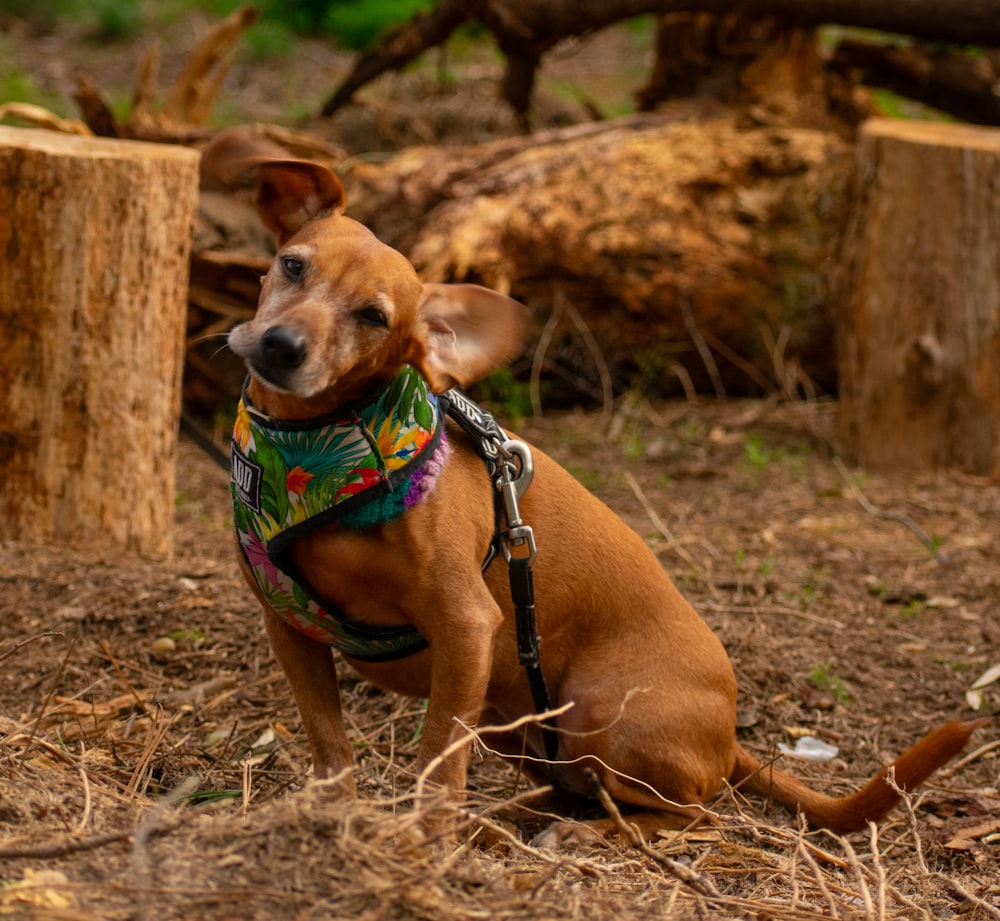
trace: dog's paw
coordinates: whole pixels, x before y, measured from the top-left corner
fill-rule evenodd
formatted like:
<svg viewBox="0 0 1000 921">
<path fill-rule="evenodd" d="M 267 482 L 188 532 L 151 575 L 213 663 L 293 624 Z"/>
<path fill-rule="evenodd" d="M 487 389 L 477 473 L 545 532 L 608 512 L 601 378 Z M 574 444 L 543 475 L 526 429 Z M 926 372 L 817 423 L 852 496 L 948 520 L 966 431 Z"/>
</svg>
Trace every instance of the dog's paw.
<svg viewBox="0 0 1000 921">
<path fill-rule="evenodd" d="M 583 847 L 606 846 L 608 842 L 601 830 L 588 823 L 567 820 L 554 822 L 535 836 L 532 841 L 533 846 L 540 848 L 561 849 Z"/>
</svg>

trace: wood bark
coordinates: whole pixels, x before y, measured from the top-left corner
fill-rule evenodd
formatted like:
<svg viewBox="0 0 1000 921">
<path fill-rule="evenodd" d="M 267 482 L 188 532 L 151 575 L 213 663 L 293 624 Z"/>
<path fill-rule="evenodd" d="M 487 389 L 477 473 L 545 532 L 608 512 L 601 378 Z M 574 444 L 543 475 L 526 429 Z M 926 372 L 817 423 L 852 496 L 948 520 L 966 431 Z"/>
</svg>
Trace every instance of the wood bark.
<svg viewBox="0 0 1000 921">
<path fill-rule="evenodd" d="M 478 281 L 507 290 L 530 306 L 537 321 L 536 342 L 547 323 L 556 324 L 546 356 L 555 375 L 572 369 L 599 391 L 592 342 L 597 342 L 619 390 L 637 383 L 659 392 L 679 391 L 677 373 L 688 375 L 698 387 L 744 393 L 775 389 L 775 358 L 796 359 L 824 385 L 832 384 L 832 327 L 816 267 L 830 257 L 842 223 L 843 185 L 850 173 L 849 145 L 832 133 L 806 129 L 749 128 L 727 119 L 682 125 L 657 115 L 644 115 L 501 141 L 475 148 L 412 148 L 385 164 L 357 164 L 347 172 L 349 213 L 368 224 L 379 237 L 407 254 L 428 281 Z M 786 331 L 794 331 L 784 356 L 774 354 Z"/>
<path fill-rule="evenodd" d="M 180 147 L 80 137 L 24 129 L 0 128 L 0 251 L 5 257 L 0 279 L 0 322 L 6 335 L 0 361 L 0 531 L 3 538 L 42 539 L 108 550 L 160 555 L 171 553 L 176 451 L 187 306 L 188 265 L 198 186 L 198 154 Z"/>
<path fill-rule="evenodd" d="M 845 453 L 856 463 L 870 468 L 914 468 L 957 467 L 980 475 L 1000 476 L 1000 191 L 1000 130 L 943 124 L 874 120 L 862 129 L 856 158 L 857 186 L 852 215 L 843 246 L 843 269 L 836 282 L 839 331 L 840 375 L 839 433 Z"/>
</svg>

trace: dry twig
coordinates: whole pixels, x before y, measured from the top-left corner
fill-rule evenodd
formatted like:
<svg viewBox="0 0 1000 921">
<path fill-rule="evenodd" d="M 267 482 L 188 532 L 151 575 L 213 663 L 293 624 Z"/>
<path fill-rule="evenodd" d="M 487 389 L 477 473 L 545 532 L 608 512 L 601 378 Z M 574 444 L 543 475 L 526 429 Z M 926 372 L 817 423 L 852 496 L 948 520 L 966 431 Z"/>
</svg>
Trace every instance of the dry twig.
<svg viewBox="0 0 1000 921">
<path fill-rule="evenodd" d="M 37 634 L 17 643 L 0 653 L 0 662 L 27 646 L 41 639 L 49 637 L 61 637 L 65 635 L 60 632 L 52 632 L 50 631 Z"/>
<path fill-rule="evenodd" d="M 667 541 L 667 549 L 673 550 L 691 566 L 697 566 L 695 560 L 683 547 L 680 542 L 672 533 L 655 510 L 636 479 L 629 470 L 625 470 L 623 476 L 636 498 L 643 507 L 651 522 L 657 530 Z"/>
<path fill-rule="evenodd" d="M 49 705 L 63 675 L 70 657 L 76 645 L 78 636 L 74 634 L 66 653 L 62 659 L 33 724 L 21 754 L 21 761 L 24 762 L 31 749 L 43 718 L 48 709 Z"/>
<path fill-rule="evenodd" d="M 878 508 L 867 498 L 841 458 L 834 456 L 833 461 L 848 487 L 856 499 L 869 514 L 879 519 L 897 521 L 911 530 L 940 563 L 946 563 L 947 559 L 935 542 L 908 516 L 900 512 L 884 511 Z"/>
<path fill-rule="evenodd" d="M 712 383 L 716 397 L 721 398 L 726 396 L 726 390 L 713 355 L 705 340 L 697 326 L 687 294 L 679 291 L 678 298 L 686 329 L 700 356 Z"/>
<path fill-rule="evenodd" d="M 706 877 L 700 876 L 682 864 L 656 851 L 645 842 L 635 827 L 626 822 L 614 801 L 601 784 L 595 772 L 589 768 L 585 768 L 584 772 L 602 806 L 629 843 L 646 856 L 660 864 L 680 881 L 699 894 L 717 899 L 722 897 L 711 881 Z"/>
</svg>

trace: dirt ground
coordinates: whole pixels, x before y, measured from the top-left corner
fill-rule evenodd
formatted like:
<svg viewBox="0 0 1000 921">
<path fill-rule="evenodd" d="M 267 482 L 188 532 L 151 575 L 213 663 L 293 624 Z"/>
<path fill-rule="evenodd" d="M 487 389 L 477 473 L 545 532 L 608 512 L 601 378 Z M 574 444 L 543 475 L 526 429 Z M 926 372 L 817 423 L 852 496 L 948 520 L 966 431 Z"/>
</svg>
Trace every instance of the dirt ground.
<svg viewBox="0 0 1000 921">
<path fill-rule="evenodd" d="M 0 579 L 6 624 L 0 636 L 0 915 L 44 921 L 318 918 L 408 919 L 551 918 L 1000 918 L 1000 760 L 995 723 L 978 732 L 966 753 L 910 798 L 878 831 L 844 838 L 804 832 L 786 812 L 729 790 L 714 803 L 720 826 L 636 843 L 617 837 L 550 850 L 530 843 L 552 816 L 514 810 L 529 790 L 514 770 L 493 757 L 474 758 L 469 802 L 457 814 L 459 847 L 436 843 L 419 820 L 431 806 L 415 799 L 413 769 L 422 703 L 390 697 L 342 672 L 361 799 L 345 805 L 309 781 L 309 757 L 297 711 L 264 637 L 258 611 L 237 573 L 231 549 L 227 475 L 191 442 L 181 438 L 174 555 L 166 561 L 120 557 L 14 541 L 0 546 Z M 838 747 L 833 760 L 820 764 L 783 757 L 782 765 L 828 793 L 850 792 L 932 726 L 947 720 L 996 713 L 1000 686 L 987 672 L 1000 662 L 1000 495 L 995 484 L 952 472 L 890 476 L 847 469 L 830 446 L 836 403 L 772 400 L 655 402 L 628 393 L 608 415 L 588 406 L 518 422 L 518 432 L 550 453 L 638 530 L 727 647 L 740 682 L 739 739 L 761 758 L 806 734 Z M 362 147 L 378 136 L 403 144 L 425 129 L 387 104 L 389 88 L 424 78 L 410 74 L 383 83 L 372 104 L 345 115 L 337 130 Z M 261 106 L 258 118 L 276 117 L 260 100 L 288 101 L 289 77 L 236 67 L 227 96 L 233 106 Z M 60 45 L 16 46 L 54 88 L 68 79 L 73 58 L 65 37 Z M 101 56 L 103 85 L 128 85 L 125 53 Z M 299 60 L 321 69 L 342 66 L 311 45 Z M 446 122 L 460 126 L 473 97 L 457 93 Z M 483 134 L 511 128 L 500 114 Z M 479 77 L 492 80 L 496 64 L 486 64 Z"/>
<path fill-rule="evenodd" d="M 389 697 L 347 676 L 344 681 L 362 803 L 341 805 L 308 784 L 309 759 L 297 712 L 269 651 L 255 606 L 239 579 L 230 551 L 227 476 L 191 443 L 181 441 L 175 553 L 171 560 L 108 559 L 84 552 L 8 542 L 0 558 L 6 625 L 0 650 L 0 911 L 28 918 L 288 918 L 684 917 L 709 906 L 725 917 L 998 917 L 996 857 L 1000 823 L 997 742 L 993 725 L 978 733 L 966 756 L 935 777 L 871 839 L 800 833 L 786 812 L 728 793 L 713 805 L 723 817 L 721 828 L 651 841 L 646 853 L 618 840 L 552 850 L 531 848 L 531 835 L 548 820 L 537 816 L 518 825 L 505 803 L 526 791 L 511 768 L 494 759 L 476 760 L 460 849 L 440 854 L 424 841 L 409 798 L 421 703 Z M 827 792 L 848 792 L 934 724 L 971 715 L 967 691 L 997 660 L 999 585 L 994 550 L 1000 535 L 1000 499 L 995 486 L 954 473 L 888 477 L 847 471 L 824 446 L 834 406 L 772 402 L 649 403 L 629 398 L 609 418 L 595 411 L 547 415 L 520 426 L 645 536 L 679 585 L 725 642 L 740 678 L 740 740 L 762 757 L 806 732 L 840 748 L 826 765 L 795 761 L 790 769 Z M 664 859 L 676 860 L 715 887 L 713 897 L 675 880 Z M 982 687 L 979 714 L 997 710 L 999 684 Z"/>
</svg>

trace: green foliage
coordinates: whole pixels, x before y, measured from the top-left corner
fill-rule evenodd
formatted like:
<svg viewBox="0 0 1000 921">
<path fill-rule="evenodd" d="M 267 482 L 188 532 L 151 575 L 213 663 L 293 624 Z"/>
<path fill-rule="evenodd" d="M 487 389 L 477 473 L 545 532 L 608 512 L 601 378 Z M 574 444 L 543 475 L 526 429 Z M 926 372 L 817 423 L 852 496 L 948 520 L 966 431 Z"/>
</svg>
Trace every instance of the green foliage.
<svg viewBox="0 0 1000 921">
<path fill-rule="evenodd" d="M 412 735 L 406 747 L 414 751 L 421 741 L 424 728 L 428 703 L 428 699 L 421 699 L 418 709 L 419 716 Z"/>
<path fill-rule="evenodd" d="M 759 574 L 761 579 L 766 583 L 772 574 L 776 564 L 776 558 L 772 555 L 767 555 L 761 563 L 759 567 Z"/>
<path fill-rule="evenodd" d="M 113 42 L 123 41 L 138 34 L 142 26 L 140 4 L 124 2 L 120 0 L 91 0 L 90 9 L 96 20 L 97 37 L 102 40 Z"/>
<path fill-rule="evenodd" d="M 677 357 L 684 347 L 679 344 L 658 342 L 654 348 L 638 349 L 632 355 L 635 367 L 635 371 L 629 387 L 641 394 L 650 391 L 661 391 L 670 385 L 666 383 L 674 374 L 674 367 Z"/>
<path fill-rule="evenodd" d="M 828 662 L 823 665 L 815 667 L 810 673 L 809 680 L 818 689 L 831 695 L 835 701 L 843 705 L 850 704 L 851 697 L 843 678 L 832 671 L 832 664 Z"/>
<path fill-rule="evenodd" d="M 61 95 L 39 87 L 32 77 L 17 70 L 0 70 L 0 102 L 22 102 L 38 105 L 64 117 L 68 117 L 72 114 L 68 105 Z"/>
<path fill-rule="evenodd" d="M 932 657 L 934 662 L 944 665 L 955 673 L 963 673 L 970 672 L 974 667 L 972 663 L 966 661 L 953 659 L 940 655 L 935 655 Z"/>
<path fill-rule="evenodd" d="M 388 31 L 402 25 L 418 12 L 425 12 L 433 8 L 433 0 L 341 0 L 331 3 L 324 21 L 324 31 L 332 37 L 344 48 L 362 50 L 372 46 Z"/>
<path fill-rule="evenodd" d="M 186 628 L 180 627 L 171 631 L 168 635 L 177 642 L 194 646 L 200 646 L 209 640 L 208 635 L 198 628 Z"/>
<path fill-rule="evenodd" d="M 768 446 L 763 436 L 754 434 L 747 437 L 744 446 L 744 458 L 747 465 L 756 472 L 764 472 L 777 458 L 776 452 Z"/>
<path fill-rule="evenodd" d="M 640 432 L 629 432 L 624 438 L 621 444 L 621 450 L 625 457 L 632 460 L 638 460 L 642 458 L 645 452 L 645 440 Z"/>
<path fill-rule="evenodd" d="M 955 123 L 959 121 L 956 117 L 918 101 L 898 94 L 890 90 L 881 88 L 872 88 L 870 92 L 872 99 L 879 114 L 890 118 L 905 119 L 931 120 Z"/>
<path fill-rule="evenodd" d="M 504 419 L 515 424 L 520 420 L 532 415 L 530 384 L 518 380 L 508 368 L 501 368 L 474 386 L 474 394 L 479 400 L 499 405 Z"/>
<path fill-rule="evenodd" d="M 290 53 L 290 33 L 328 37 L 345 49 L 362 50 L 373 46 L 391 29 L 401 26 L 417 13 L 432 10 L 436 0 L 257 0 L 262 19 L 248 32 L 246 40 L 255 56 L 263 57 Z M 61 19 L 70 18 L 91 26 L 96 37 L 104 41 L 119 41 L 134 36 L 146 22 L 166 22 L 188 9 L 200 9 L 218 18 L 227 15 L 242 5 L 240 0 L 78 0 L 0 0 L 0 18 L 9 17 L 28 21 L 36 31 L 47 32 L 53 30 Z"/>
<path fill-rule="evenodd" d="M 433 8 L 434 0 L 265 0 L 259 4 L 264 21 L 279 24 L 291 31 L 308 35 L 323 35 L 331 38 L 344 49 L 361 50 L 371 47 L 390 30 L 403 24 L 418 12 L 425 12 Z"/>
<path fill-rule="evenodd" d="M 10 17 L 26 21 L 36 31 L 44 33 L 53 31 L 62 19 L 76 20 L 92 28 L 96 38 L 103 41 L 121 41 L 137 34 L 142 24 L 144 5 L 138 2 L 125 2 L 121 0 L 33 0 L 0 0 L 0 18 Z"/>
<path fill-rule="evenodd" d="M 900 611 L 901 620 L 910 620 L 916 617 L 926 609 L 926 600 L 920 597 L 916 597 L 905 602 Z"/>
<path fill-rule="evenodd" d="M 13 18 L 25 21 L 39 32 L 48 32 L 54 29 L 60 17 L 77 14 L 84 5 L 83 0 L 0 0 L 0 18 Z"/>
<path fill-rule="evenodd" d="M 945 538 L 939 535 L 932 535 L 929 541 L 928 550 L 931 555 L 935 557 L 939 555 L 945 542 Z"/>
<path fill-rule="evenodd" d="M 801 477 L 804 472 L 804 461 L 808 449 L 803 446 L 788 448 L 770 445 L 765 437 L 759 434 L 749 434 L 744 443 L 744 465 L 754 476 L 758 477 L 775 466 L 781 466 L 786 473 L 794 477 Z"/>
<path fill-rule="evenodd" d="M 578 483 L 591 493 L 596 493 L 606 488 L 610 482 L 606 471 L 590 466 L 570 461 L 564 463 L 564 467 Z"/>
<path fill-rule="evenodd" d="M 804 606 L 808 607 L 820 596 L 826 591 L 830 583 L 830 574 L 826 567 L 820 564 L 813 564 L 810 568 L 810 575 L 801 589 L 800 598 Z"/>
<path fill-rule="evenodd" d="M 884 581 L 875 577 L 870 577 L 867 581 L 867 586 L 869 594 L 873 597 L 879 599 L 884 599 L 889 593 L 889 587 Z"/>
<path fill-rule="evenodd" d="M 686 446 L 694 446 L 702 444 L 705 440 L 708 434 L 702 421 L 697 418 L 692 416 L 684 420 L 678 432 L 679 438 L 682 444 Z"/>
<path fill-rule="evenodd" d="M 257 23 L 245 33 L 244 41 L 252 57 L 257 60 L 262 60 L 278 58 L 287 58 L 292 54 L 294 47 L 293 31 L 283 23 L 272 20 L 264 20 Z"/>
</svg>

